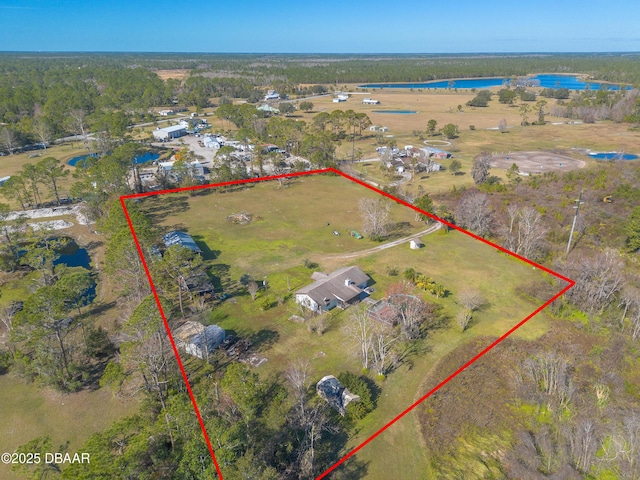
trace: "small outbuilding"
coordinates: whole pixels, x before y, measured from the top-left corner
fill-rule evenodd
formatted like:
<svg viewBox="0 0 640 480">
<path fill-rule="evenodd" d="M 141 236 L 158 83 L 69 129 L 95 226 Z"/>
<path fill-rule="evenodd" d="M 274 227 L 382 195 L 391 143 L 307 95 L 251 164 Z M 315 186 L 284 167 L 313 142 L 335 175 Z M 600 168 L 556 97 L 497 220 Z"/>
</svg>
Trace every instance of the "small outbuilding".
<svg viewBox="0 0 640 480">
<path fill-rule="evenodd" d="M 336 377 L 332 375 L 328 375 L 324 377 L 317 383 L 316 388 L 318 395 L 322 398 L 333 408 L 345 417 L 347 405 L 353 401 L 357 402 L 360 401 L 360 397 L 352 393 L 342 385 Z"/>
<path fill-rule="evenodd" d="M 191 236 L 185 232 L 175 230 L 168 233 L 163 236 L 163 241 L 167 248 L 173 245 L 180 245 L 191 250 L 195 253 L 199 254 L 203 252 L 201 250 L 197 245 Z"/>
<path fill-rule="evenodd" d="M 186 321 L 174 330 L 174 337 L 176 340 L 176 345 L 187 353 L 198 358 L 204 359 L 223 343 L 226 337 L 225 330 L 216 325 L 205 326 L 197 322 L 191 321 Z"/>
<path fill-rule="evenodd" d="M 409 242 L 411 250 L 416 250 L 421 248 L 425 246 L 424 245 L 422 241 L 418 238 L 414 239 L 413 239 Z"/>
</svg>

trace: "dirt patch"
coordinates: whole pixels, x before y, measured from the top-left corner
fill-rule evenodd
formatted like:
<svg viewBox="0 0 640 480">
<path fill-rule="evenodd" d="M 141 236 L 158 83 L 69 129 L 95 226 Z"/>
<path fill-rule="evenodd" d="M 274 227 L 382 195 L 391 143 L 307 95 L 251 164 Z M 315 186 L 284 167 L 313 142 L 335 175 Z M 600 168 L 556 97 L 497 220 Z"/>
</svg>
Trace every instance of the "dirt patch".
<svg viewBox="0 0 640 480">
<path fill-rule="evenodd" d="M 156 70 L 155 73 L 164 81 L 170 78 L 174 79 L 181 80 L 185 79 L 190 73 L 190 71 L 185 69 L 173 69 L 171 70 Z"/>
<path fill-rule="evenodd" d="M 517 164 L 520 172 L 523 174 L 540 174 L 551 171 L 566 171 L 584 168 L 587 162 L 567 156 L 547 151 L 531 151 L 529 152 L 512 152 L 493 155 L 491 163 L 491 168 L 507 169 L 511 167 L 513 163 Z"/>
</svg>

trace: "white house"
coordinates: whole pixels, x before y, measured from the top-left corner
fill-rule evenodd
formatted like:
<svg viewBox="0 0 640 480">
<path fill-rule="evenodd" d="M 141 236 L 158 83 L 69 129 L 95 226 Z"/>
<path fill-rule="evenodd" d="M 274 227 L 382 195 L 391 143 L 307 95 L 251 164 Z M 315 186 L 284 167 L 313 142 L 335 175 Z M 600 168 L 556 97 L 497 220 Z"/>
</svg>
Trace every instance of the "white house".
<svg viewBox="0 0 640 480">
<path fill-rule="evenodd" d="M 186 127 L 182 125 L 175 125 L 163 128 L 159 128 L 152 132 L 155 139 L 159 141 L 166 141 L 170 139 L 182 137 L 182 136 L 186 135 L 187 131 Z"/>
<path fill-rule="evenodd" d="M 333 103 L 335 103 L 346 102 L 349 97 L 348 95 L 344 94 L 338 94 L 337 96 L 333 98 Z"/>
<path fill-rule="evenodd" d="M 335 271 L 328 275 L 320 272 L 315 272 L 312 276 L 314 282 L 295 292 L 296 298 L 296 302 L 315 312 L 329 310 L 335 307 L 344 308 L 368 296 L 367 286 L 371 278 L 357 267 L 353 266 L 351 267 L 344 267 Z"/>
<path fill-rule="evenodd" d="M 176 114 L 174 110 L 161 110 L 157 113 L 161 116 L 168 116 Z"/>
<path fill-rule="evenodd" d="M 264 101 L 274 100 L 278 100 L 280 99 L 280 95 L 275 91 L 271 90 L 269 90 L 265 96 L 264 99 Z"/>
<path fill-rule="evenodd" d="M 362 104 L 369 105 L 379 105 L 381 101 L 373 99 L 369 98 L 365 98 L 362 100 Z"/>
</svg>

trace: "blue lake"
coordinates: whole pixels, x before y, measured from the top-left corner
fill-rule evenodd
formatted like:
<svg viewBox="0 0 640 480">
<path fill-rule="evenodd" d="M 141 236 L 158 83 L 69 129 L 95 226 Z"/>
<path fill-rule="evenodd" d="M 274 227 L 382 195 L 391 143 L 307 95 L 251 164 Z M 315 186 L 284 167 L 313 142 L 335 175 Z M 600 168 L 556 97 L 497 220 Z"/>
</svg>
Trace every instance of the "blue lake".
<svg viewBox="0 0 640 480">
<path fill-rule="evenodd" d="M 417 83 L 391 83 L 369 84 L 360 85 L 360 88 L 413 88 L 417 89 L 432 88 L 437 88 L 480 89 L 506 85 L 509 81 L 510 77 L 495 77 L 493 78 L 463 79 L 455 80 L 446 80 Z M 566 88 L 572 90 L 584 90 L 588 88 L 593 90 L 597 90 L 603 85 L 612 90 L 616 90 L 620 89 L 620 85 L 605 84 L 590 82 L 584 82 L 575 76 L 565 75 L 541 75 L 532 76 L 527 78 L 537 81 L 542 88 Z"/>
<path fill-rule="evenodd" d="M 601 153 L 590 153 L 589 155 L 593 158 L 603 160 L 633 160 L 638 159 L 638 155 L 630 154 L 626 153 L 612 152 L 603 152 Z"/>
<path fill-rule="evenodd" d="M 373 110 L 372 113 L 389 114 L 416 114 L 417 112 L 418 111 L 408 110 Z"/>
<path fill-rule="evenodd" d="M 134 157 L 132 161 L 133 164 L 141 164 L 149 162 L 158 159 L 160 155 L 158 153 L 150 152 L 145 153 L 145 154 Z M 77 166 L 84 166 L 87 159 L 92 157 L 97 159 L 97 154 L 89 154 L 75 157 L 69 160 L 68 163 L 71 166 L 75 166 L 79 163 L 81 164 Z"/>
</svg>

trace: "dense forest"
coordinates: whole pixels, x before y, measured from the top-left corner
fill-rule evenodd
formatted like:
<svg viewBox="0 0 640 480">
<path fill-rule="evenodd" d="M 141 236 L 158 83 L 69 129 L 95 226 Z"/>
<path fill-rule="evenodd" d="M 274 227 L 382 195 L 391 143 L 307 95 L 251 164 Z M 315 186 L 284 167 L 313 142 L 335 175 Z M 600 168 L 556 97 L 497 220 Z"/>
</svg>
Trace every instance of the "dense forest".
<svg viewBox="0 0 640 480">
<path fill-rule="evenodd" d="M 340 85 L 361 82 L 392 82 L 425 81 L 447 78 L 500 76 L 513 77 L 539 72 L 560 73 L 583 73 L 596 80 L 636 85 L 640 82 L 640 69 L 636 55 L 595 55 L 583 54 L 465 56 L 346 56 L 210 55 L 192 54 L 161 56 L 150 54 L 6 54 L 0 54 L 0 123 L 8 124 L 0 136 L 3 148 L 10 152 L 27 143 L 46 143 L 66 134 L 82 134 L 87 125 L 105 131 L 120 129 L 135 122 L 153 121 L 148 114 L 150 108 L 177 103 L 190 106 L 206 107 L 212 97 L 243 98 L 254 102 L 260 100 L 266 87 L 277 88 L 281 94 L 294 96 L 313 93 L 308 84 Z M 165 83 L 155 72 L 162 69 L 179 69 L 189 72 L 185 81 L 169 78 Z"/>
</svg>

